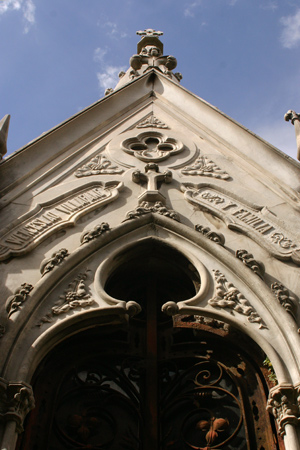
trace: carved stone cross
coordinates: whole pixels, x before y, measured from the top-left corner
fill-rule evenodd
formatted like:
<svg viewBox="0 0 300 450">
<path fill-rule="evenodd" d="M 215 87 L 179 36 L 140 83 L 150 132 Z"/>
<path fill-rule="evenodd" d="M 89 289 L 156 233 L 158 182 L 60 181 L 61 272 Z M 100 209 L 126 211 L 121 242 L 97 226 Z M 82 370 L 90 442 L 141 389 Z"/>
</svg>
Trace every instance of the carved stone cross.
<svg viewBox="0 0 300 450">
<path fill-rule="evenodd" d="M 159 31 L 155 31 L 154 29 L 146 29 L 143 31 L 141 30 L 136 32 L 137 35 L 144 36 L 159 36 L 163 35 L 163 32 Z"/>
<path fill-rule="evenodd" d="M 134 171 L 132 175 L 132 179 L 135 183 L 139 184 L 141 182 L 147 182 L 147 190 L 143 192 L 139 198 L 139 202 L 145 201 L 149 202 L 153 202 L 160 201 L 165 203 L 165 197 L 159 192 L 158 187 L 158 183 L 161 182 L 170 183 L 172 180 L 172 171 L 166 171 L 160 174 L 158 165 L 154 163 L 150 163 L 145 166 L 145 174 L 138 170 Z"/>
</svg>

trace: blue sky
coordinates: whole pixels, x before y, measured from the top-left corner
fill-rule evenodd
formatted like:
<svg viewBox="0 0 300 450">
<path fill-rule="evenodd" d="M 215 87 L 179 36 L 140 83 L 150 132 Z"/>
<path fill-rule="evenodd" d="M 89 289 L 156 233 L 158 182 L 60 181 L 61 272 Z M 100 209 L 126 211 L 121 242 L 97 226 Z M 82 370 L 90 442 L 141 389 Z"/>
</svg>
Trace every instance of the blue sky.
<svg viewBox="0 0 300 450">
<path fill-rule="evenodd" d="M 296 159 L 296 145 L 294 127 L 282 119 L 288 108 L 300 113 L 300 91 L 299 87 L 300 71 L 300 0 L 155 0 L 149 1 L 133 0 L 0 0 L 0 38 L 1 58 L 0 81 L 0 119 L 6 114 L 12 114 L 8 142 L 8 155 L 92 103 L 103 97 L 105 88 L 114 86 L 118 79 L 118 72 L 128 67 L 130 57 L 135 53 L 138 39 L 135 31 L 150 28 L 163 31 L 164 53 L 176 56 L 178 63 L 176 70 L 183 74 L 182 85 L 218 108 L 292 157 Z"/>
</svg>

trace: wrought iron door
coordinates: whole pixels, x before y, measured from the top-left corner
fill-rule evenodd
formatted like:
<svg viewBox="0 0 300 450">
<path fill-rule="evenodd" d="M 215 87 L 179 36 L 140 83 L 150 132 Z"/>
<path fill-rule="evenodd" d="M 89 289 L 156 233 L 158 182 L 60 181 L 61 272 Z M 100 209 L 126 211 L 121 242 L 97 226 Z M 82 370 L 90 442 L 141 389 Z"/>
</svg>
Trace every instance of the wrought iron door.
<svg viewBox="0 0 300 450">
<path fill-rule="evenodd" d="M 147 266 L 130 262 L 107 282 L 107 291 L 116 298 L 139 301 L 143 312 L 125 324 L 117 324 L 118 318 L 109 316 L 106 323 L 79 333 L 58 346 L 44 361 L 37 372 L 33 384 L 37 406 L 28 419 L 23 437 L 19 443 L 19 450 L 85 450 L 89 449 L 126 450 L 206 450 L 210 449 L 243 450 L 274 450 L 279 448 L 266 410 L 265 389 L 259 368 L 236 343 L 254 353 L 258 350 L 238 335 L 228 333 L 221 324 L 204 322 L 193 317 L 180 317 L 170 318 L 161 312 L 161 305 L 167 301 L 188 298 L 194 295 L 197 279 L 191 281 L 192 276 L 181 270 L 182 260 L 173 266 L 168 255 L 169 265 L 165 264 L 164 255 L 155 249 L 147 258 Z"/>
</svg>

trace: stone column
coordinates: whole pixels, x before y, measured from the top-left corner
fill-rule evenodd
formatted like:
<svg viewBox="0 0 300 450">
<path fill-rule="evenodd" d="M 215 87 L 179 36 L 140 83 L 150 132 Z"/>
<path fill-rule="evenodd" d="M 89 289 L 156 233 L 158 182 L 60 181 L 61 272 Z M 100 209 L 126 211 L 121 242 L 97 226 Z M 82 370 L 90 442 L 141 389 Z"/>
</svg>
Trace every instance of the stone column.
<svg viewBox="0 0 300 450">
<path fill-rule="evenodd" d="M 299 432 L 300 418 L 300 386 L 295 386 L 285 383 L 283 383 L 276 386 L 270 390 L 268 403 L 267 406 L 267 410 L 275 417 L 278 427 L 278 431 L 283 437 L 286 450 L 300 450 Z"/>
<path fill-rule="evenodd" d="M 23 422 L 28 412 L 35 407 L 33 394 L 31 386 L 24 382 L 10 382 L 0 377 L 0 423 L 3 430 L 3 434 L 1 446 L 1 450 L 14 450 L 18 436 L 23 430 Z"/>
</svg>

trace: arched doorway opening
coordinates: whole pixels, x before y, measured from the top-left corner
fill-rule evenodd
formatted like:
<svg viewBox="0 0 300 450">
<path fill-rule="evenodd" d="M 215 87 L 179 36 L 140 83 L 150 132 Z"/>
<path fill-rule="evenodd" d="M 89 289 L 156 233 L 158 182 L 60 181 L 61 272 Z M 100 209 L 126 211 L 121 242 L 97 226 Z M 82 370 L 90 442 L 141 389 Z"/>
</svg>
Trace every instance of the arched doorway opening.
<svg viewBox="0 0 300 450">
<path fill-rule="evenodd" d="M 141 305 L 141 313 L 129 320 L 127 324 L 122 323 L 111 326 L 95 326 L 67 339 L 53 350 L 40 365 L 34 376 L 33 385 L 37 406 L 28 418 L 23 437 L 19 441 L 18 448 L 24 450 L 102 449 L 121 450 L 165 450 L 194 449 L 198 450 L 219 449 L 275 450 L 279 448 L 266 407 L 265 383 L 256 361 L 250 354 L 257 355 L 260 351 L 249 338 L 241 338 L 234 332 L 230 334 L 223 323 L 211 325 L 195 316 L 190 317 L 178 316 L 171 318 L 161 312 L 161 306 L 168 301 L 179 301 L 194 297 L 202 283 L 199 274 L 187 257 L 171 247 L 152 240 L 133 247 L 131 251 L 119 255 L 105 283 L 105 290 L 113 298 L 128 301 L 133 300 Z"/>
</svg>

